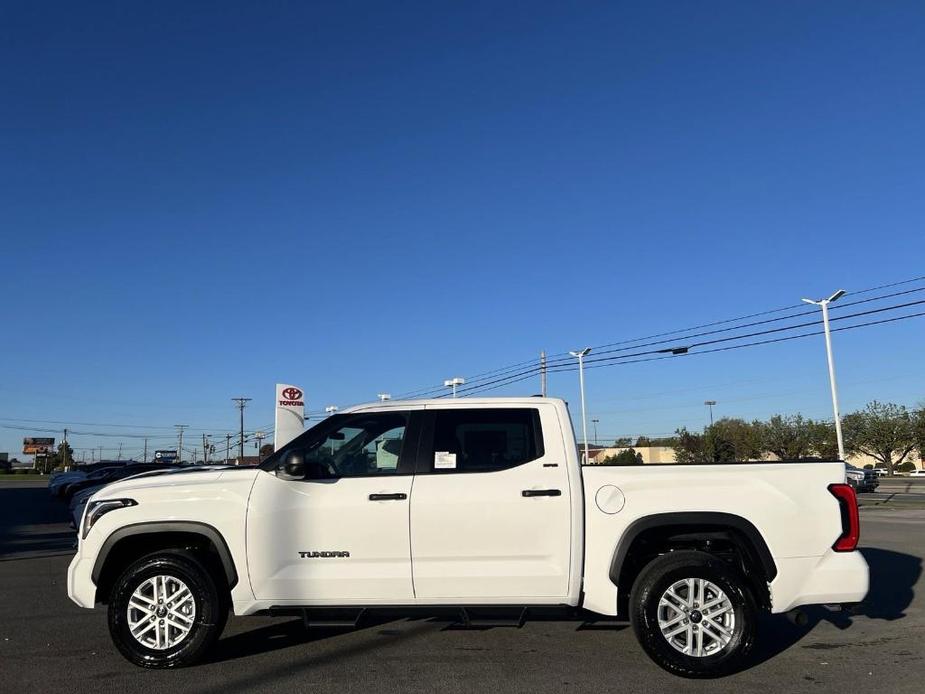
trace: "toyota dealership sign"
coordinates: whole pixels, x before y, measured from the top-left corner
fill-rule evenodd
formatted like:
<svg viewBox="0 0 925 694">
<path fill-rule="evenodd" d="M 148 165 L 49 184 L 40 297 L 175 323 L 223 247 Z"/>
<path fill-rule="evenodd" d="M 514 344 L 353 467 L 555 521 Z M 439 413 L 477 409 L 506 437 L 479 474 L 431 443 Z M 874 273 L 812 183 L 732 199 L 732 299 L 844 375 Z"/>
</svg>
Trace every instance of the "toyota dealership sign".
<svg viewBox="0 0 925 694">
<path fill-rule="evenodd" d="M 301 389 L 293 386 L 285 386 L 279 392 L 278 405 L 288 407 L 295 406 L 304 408 L 303 393 Z"/>
<path fill-rule="evenodd" d="M 277 450 L 284 445 L 302 433 L 304 426 L 304 412 L 305 406 L 303 389 L 290 384 L 276 384 L 276 393 L 275 424 L 274 448 Z"/>
</svg>

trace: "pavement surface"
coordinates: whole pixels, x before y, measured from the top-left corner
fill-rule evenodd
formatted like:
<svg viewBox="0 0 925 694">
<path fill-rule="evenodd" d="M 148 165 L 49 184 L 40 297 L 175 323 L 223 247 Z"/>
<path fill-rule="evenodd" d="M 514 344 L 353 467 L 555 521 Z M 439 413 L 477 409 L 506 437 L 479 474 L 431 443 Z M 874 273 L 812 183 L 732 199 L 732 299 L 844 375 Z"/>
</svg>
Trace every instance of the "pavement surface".
<svg viewBox="0 0 925 694">
<path fill-rule="evenodd" d="M 647 692 L 671 690 L 677 692 L 843 692 L 861 687 L 886 692 L 922 692 L 925 687 L 925 606 L 922 558 L 925 554 L 925 510 L 887 504 L 862 509 L 862 547 L 872 571 L 872 590 L 866 605 L 854 617 L 812 608 L 808 626 L 796 627 L 783 617 L 765 617 L 754 662 L 742 672 L 721 680 L 693 681 L 676 678 L 659 669 L 644 655 L 626 623 L 585 624 L 579 619 L 532 619 L 523 628 L 457 629 L 445 618 L 379 620 L 360 629 L 305 630 L 297 618 L 232 618 L 207 664 L 176 671 L 147 671 L 132 666 L 119 655 L 109 641 L 105 611 L 78 609 L 66 596 L 65 576 L 74 538 L 63 505 L 50 500 L 42 482 L 0 482 L 0 692 L 47 692 L 70 691 L 167 693 L 192 692 L 223 694 L 309 690 L 320 692 L 495 691 L 514 692 Z"/>
</svg>

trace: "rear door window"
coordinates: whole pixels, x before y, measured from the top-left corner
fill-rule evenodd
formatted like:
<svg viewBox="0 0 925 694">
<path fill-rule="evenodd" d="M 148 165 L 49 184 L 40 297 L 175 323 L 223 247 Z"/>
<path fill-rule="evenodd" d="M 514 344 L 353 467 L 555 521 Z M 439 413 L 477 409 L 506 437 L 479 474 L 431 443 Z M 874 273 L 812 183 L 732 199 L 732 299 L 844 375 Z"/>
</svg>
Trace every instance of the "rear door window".
<svg viewBox="0 0 925 694">
<path fill-rule="evenodd" d="M 538 410 L 527 408 L 493 409 L 459 409 L 439 410 L 434 412 L 433 445 L 428 460 L 428 471 L 437 474 L 487 472 L 509 469 L 540 458 L 543 454 L 542 432 L 540 427 Z"/>
</svg>

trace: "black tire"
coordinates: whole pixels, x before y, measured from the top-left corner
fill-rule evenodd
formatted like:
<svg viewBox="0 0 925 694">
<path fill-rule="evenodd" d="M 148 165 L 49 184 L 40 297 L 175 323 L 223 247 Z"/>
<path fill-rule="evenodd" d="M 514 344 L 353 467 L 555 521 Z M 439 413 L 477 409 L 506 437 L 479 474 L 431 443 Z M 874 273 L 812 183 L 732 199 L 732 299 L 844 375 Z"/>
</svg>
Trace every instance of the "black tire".
<svg viewBox="0 0 925 694">
<path fill-rule="evenodd" d="M 126 659 L 139 666 L 147 668 L 167 668 L 188 666 L 199 661 L 221 634 L 228 616 L 228 599 L 218 588 L 207 567 L 189 551 L 179 549 L 161 551 L 144 556 L 129 566 L 118 579 L 112 589 L 108 612 L 109 629 L 114 644 Z M 128 603 L 134 592 L 142 583 L 155 576 L 173 577 L 185 583 L 193 597 L 196 612 L 189 632 L 178 644 L 162 649 L 151 648 L 137 640 L 131 633 L 128 617 Z"/>
<path fill-rule="evenodd" d="M 754 645 L 758 612 L 756 602 L 745 578 L 729 564 L 707 553 L 696 551 L 675 551 L 655 559 L 644 568 L 634 583 L 630 598 L 630 618 L 635 633 L 644 651 L 661 667 L 672 674 L 689 678 L 710 678 L 728 675 L 741 669 Z M 659 600 L 675 582 L 689 578 L 705 579 L 721 589 L 732 604 L 734 619 L 731 639 L 719 652 L 701 656 L 688 655 L 676 649 L 662 633 L 658 620 Z M 702 621 L 699 611 L 695 617 L 698 624 Z"/>
</svg>

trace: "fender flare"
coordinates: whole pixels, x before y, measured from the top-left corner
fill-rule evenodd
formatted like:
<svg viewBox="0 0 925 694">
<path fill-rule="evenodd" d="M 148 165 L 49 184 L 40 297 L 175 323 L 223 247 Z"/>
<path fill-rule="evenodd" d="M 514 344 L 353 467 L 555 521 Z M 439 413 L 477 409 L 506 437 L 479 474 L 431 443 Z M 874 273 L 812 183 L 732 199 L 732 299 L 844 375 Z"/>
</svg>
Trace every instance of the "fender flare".
<svg viewBox="0 0 925 694">
<path fill-rule="evenodd" d="M 622 535 L 614 552 L 610 570 L 610 579 L 615 585 L 619 585 L 620 574 L 630 548 L 640 534 L 653 528 L 675 526 L 691 526 L 692 532 L 697 533 L 696 527 L 710 526 L 720 532 L 732 529 L 744 537 L 762 568 L 767 582 L 771 582 L 777 574 L 776 564 L 766 542 L 758 529 L 749 521 L 741 516 L 720 512 L 670 512 L 644 516 L 633 521 Z"/>
<path fill-rule="evenodd" d="M 211 525 L 196 521 L 155 521 L 127 525 L 112 532 L 106 539 L 97 555 L 91 575 L 94 584 L 99 585 L 99 580 L 109 554 L 120 541 L 130 537 L 174 532 L 194 534 L 205 538 L 215 547 L 230 588 L 232 588 L 239 582 L 233 558 L 225 540 L 219 531 Z"/>
</svg>

